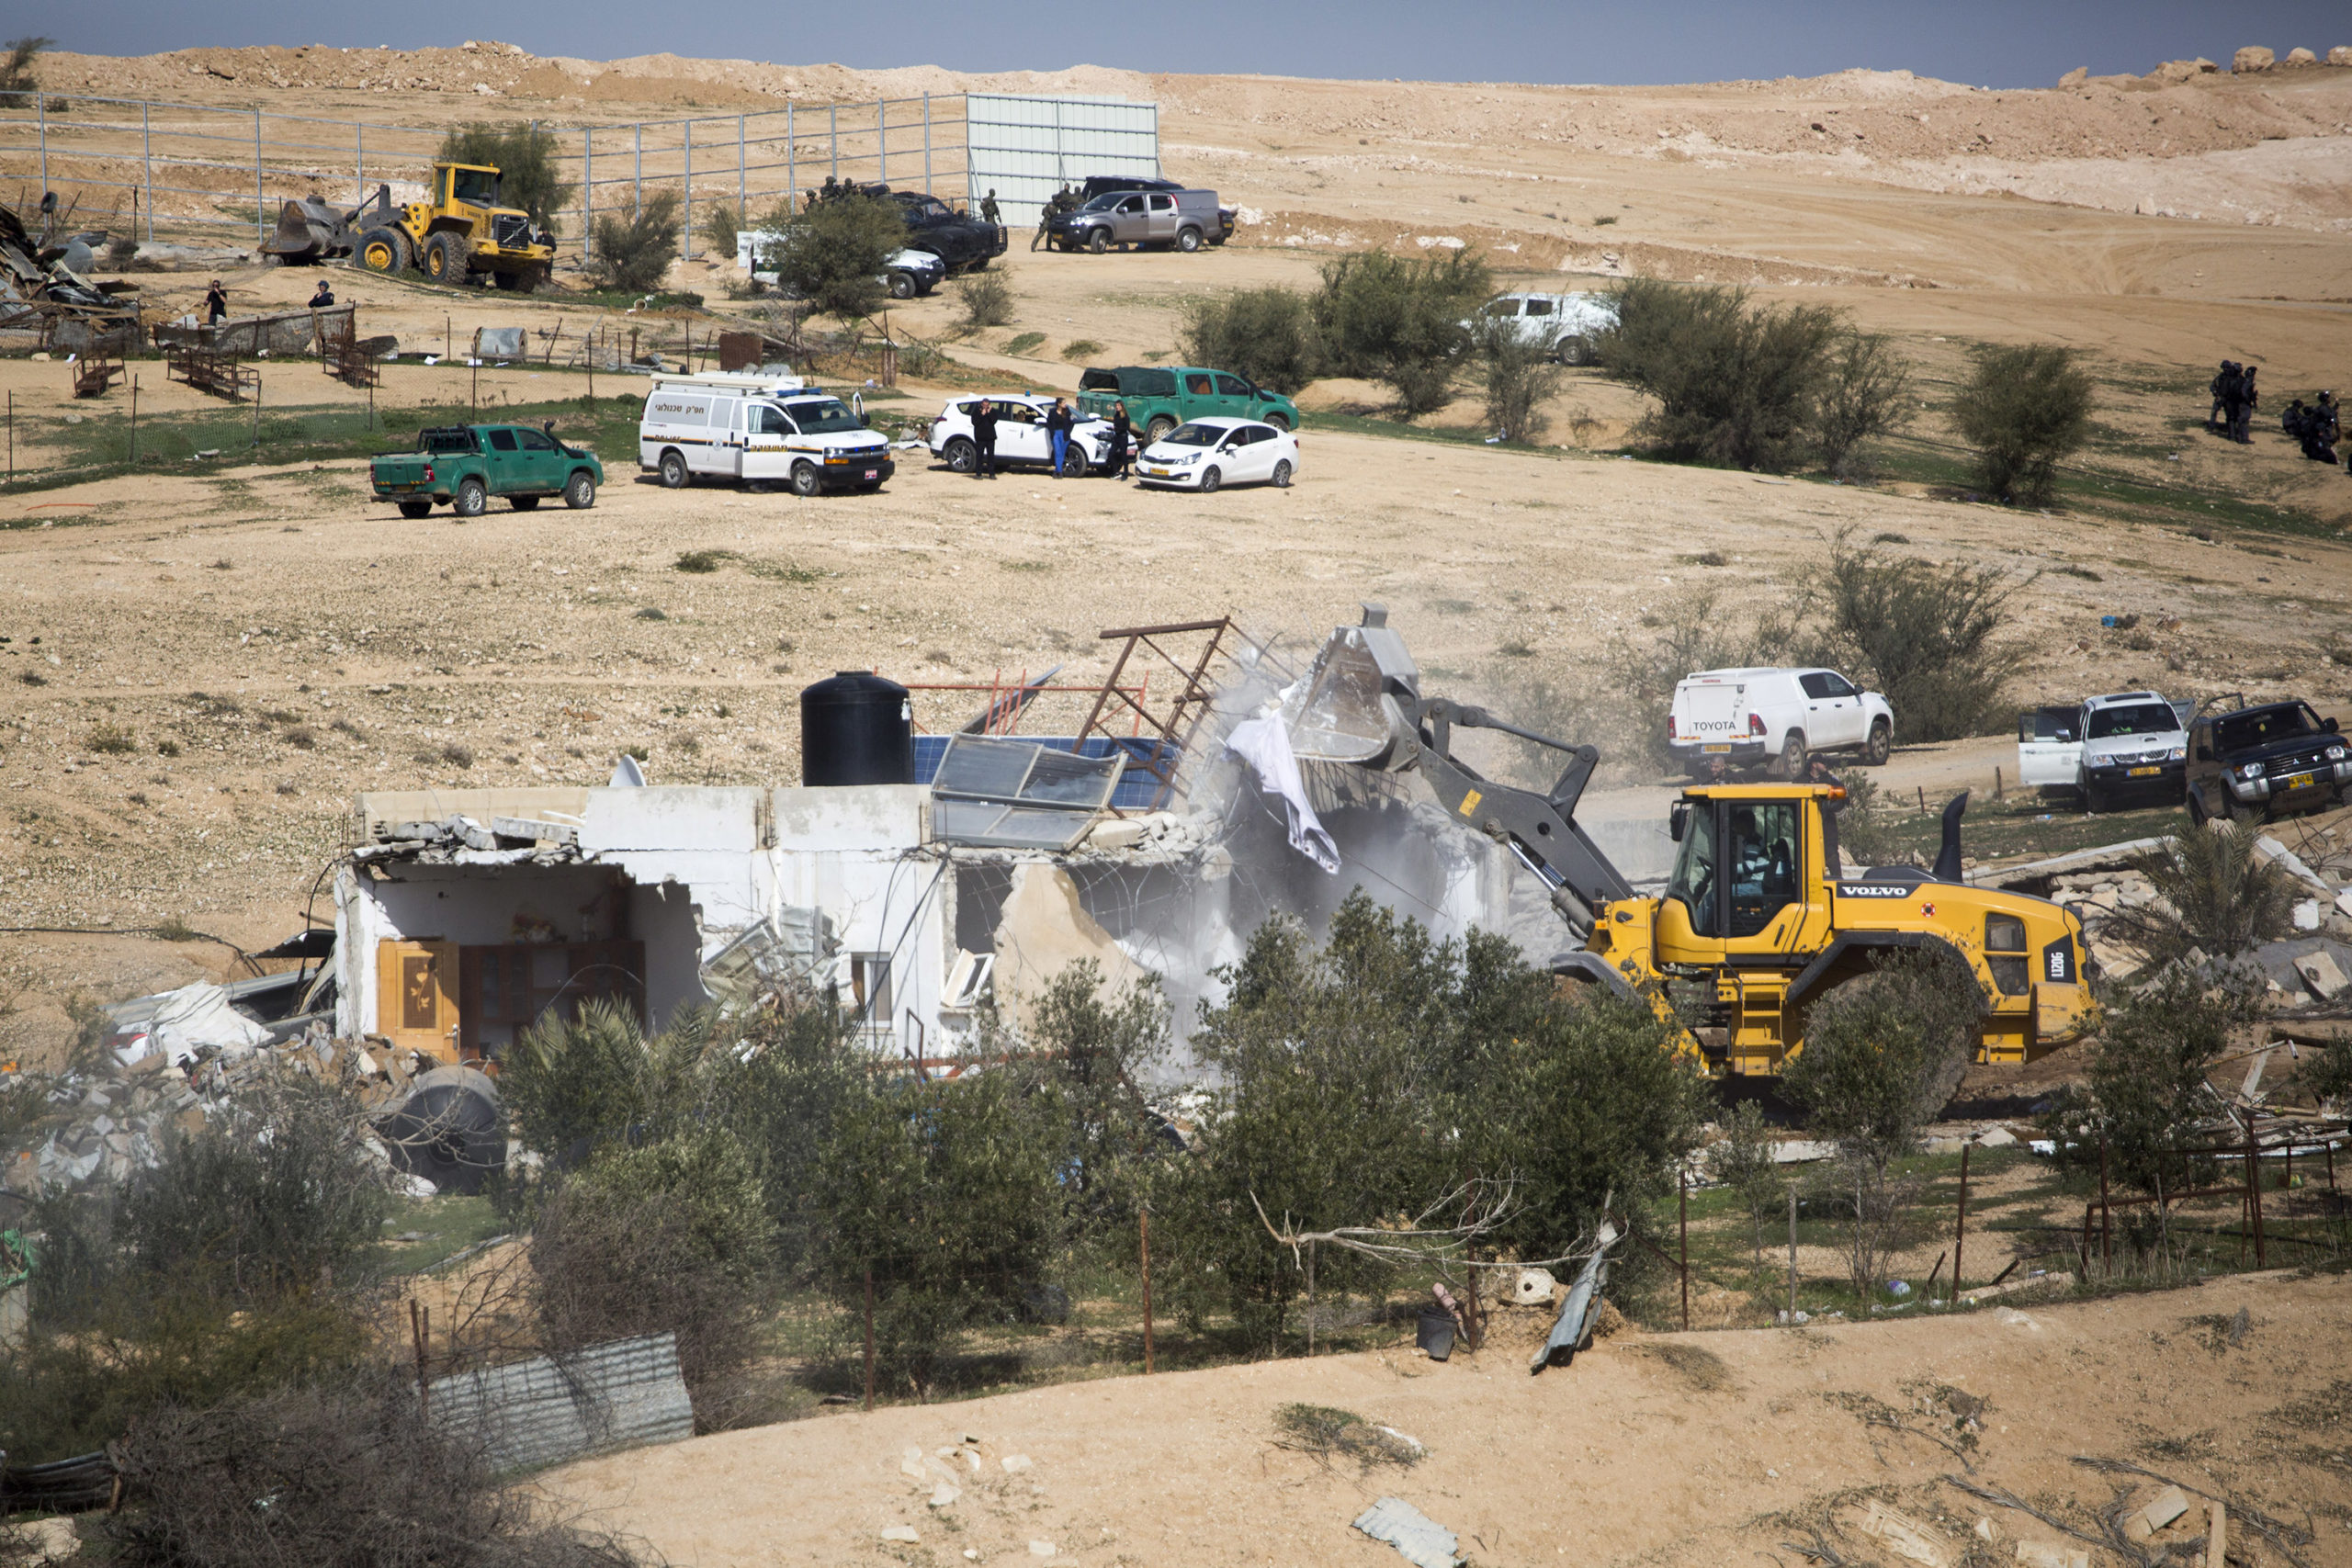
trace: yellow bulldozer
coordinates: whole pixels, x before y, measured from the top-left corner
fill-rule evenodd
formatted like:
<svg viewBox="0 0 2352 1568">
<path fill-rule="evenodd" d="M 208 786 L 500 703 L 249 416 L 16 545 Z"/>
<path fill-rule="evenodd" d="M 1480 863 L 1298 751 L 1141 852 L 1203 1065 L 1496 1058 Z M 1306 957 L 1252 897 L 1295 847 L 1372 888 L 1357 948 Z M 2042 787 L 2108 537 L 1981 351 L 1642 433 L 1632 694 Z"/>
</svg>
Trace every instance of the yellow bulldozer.
<svg viewBox="0 0 2352 1568">
<path fill-rule="evenodd" d="M 1455 820 L 1504 844 L 1543 884 L 1581 947 L 1552 961 L 1563 982 L 1600 986 L 1648 1002 L 1678 1023 L 1679 1048 L 1712 1075 L 1774 1076 L 1801 1050 L 1811 1007 L 1893 952 L 1931 950 L 1953 956 L 1976 978 L 1983 1000 L 1973 1061 L 2027 1062 L 2077 1037 L 2095 1021 L 2080 919 L 2052 901 L 1965 883 L 1958 829 L 1966 795 L 1947 807 L 1936 865 L 1844 869 L 1836 823 L 1847 792 L 1835 783 L 1713 784 L 1688 787 L 1669 813 L 1678 858 L 1662 894 L 1642 896 L 1577 823 L 1574 814 L 1599 753 L 1516 727 L 1477 707 L 1421 694 L 1418 669 L 1379 607 L 1367 604 L 1363 626 L 1339 628 L 1322 649 L 1308 676 L 1285 694 L 1283 714 L 1299 759 L 1421 775 Z M 1566 767 L 1548 793 L 1521 789 L 1482 776 L 1452 752 L 1454 728 L 1496 729 L 1566 754 Z"/>
<path fill-rule="evenodd" d="M 502 171 L 493 166 L 436 162 L 427 199 L 395 206 L 387 187 L 379 187 L 374 202 L 346 220 L 358 232 L 351 264 L 374 272 L 395 273 L 413 268 L 435 282 L 465 283 L 485 274 L 497 288 L 524 292 L 535 290 L 548 276 L 554 255 L 552 237 L 534 224 L 528 212 L 500 205 Z"/>
</svg>

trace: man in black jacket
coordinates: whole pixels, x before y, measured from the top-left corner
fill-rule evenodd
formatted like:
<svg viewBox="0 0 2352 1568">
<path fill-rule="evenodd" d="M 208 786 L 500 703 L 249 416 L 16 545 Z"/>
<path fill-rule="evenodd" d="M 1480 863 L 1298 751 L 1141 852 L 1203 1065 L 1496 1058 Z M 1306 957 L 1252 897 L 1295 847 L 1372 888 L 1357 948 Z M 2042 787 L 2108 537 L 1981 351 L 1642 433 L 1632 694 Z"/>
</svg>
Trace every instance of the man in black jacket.
<svg viewBox="0 0 2352 1568">
<path fill-rule="evenodd" d="M 2256 378 L 2258 367 L 2247 366 L 2243 370 L 2237 382 L 2236 394 L 2230 406 L 2230 437 L 2242 445 L 2251 445 L 2250 426 L 2253 415 L 2259 404 Z"/>
<path fill-rule="evenodd" d="M 1131 422 L 1125 404 L 1122 400 L 1114 402 L 1111 417 L 1112 441 L 1110 455 L 1110 477 L 1125 478 L 1129 471 L 1132 439 Z"/>
<path fill-rule="evenodd" d="M 997 477 L 995 464 L 995 450 L 997 432 L 997 416 L 989 400 L 983 399 L 977 404 L 972 416 L 974 440 L 977 453 L 974 472 L 974 478 L 992 479 Z"/>
</svg>

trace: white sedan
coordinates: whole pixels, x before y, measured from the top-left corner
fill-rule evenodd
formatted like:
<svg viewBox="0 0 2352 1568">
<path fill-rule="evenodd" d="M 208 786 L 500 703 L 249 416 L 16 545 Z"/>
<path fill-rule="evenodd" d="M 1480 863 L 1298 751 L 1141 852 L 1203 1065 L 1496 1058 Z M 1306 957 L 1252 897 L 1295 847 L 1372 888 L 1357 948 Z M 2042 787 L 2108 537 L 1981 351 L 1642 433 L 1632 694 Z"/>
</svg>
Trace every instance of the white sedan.
<svg viewBox="0 0 2352 1568">
<path fill-rule="evenodd" d="M 975 472 L 978 455 L 972 433 L 974 410 L 980 401 L 989 401 L 997 414 L 995 460 L 998 467 L 1052 467 L 1051 446 L 1046 423 L 1056 400 L 1036 394 L 992 394 L 986 397 L 961 396 L 949 400 L 931 425 L 927 443 L 932 453 L 957 475 Z M 1063 471 L 1071 478 L 1105 470 L 1111 466 L 1113 428 L 1108 421 L 1083 414 L 1076 414 Z"/>
<path fill-rule="evenodd" d="M 1205 494 L 1229 483 L 1269 482 L 1286 489 L 1294 480 L 1300 462 L 1297 434 L 1266 423 L 1228 417 L 1193 419 L 1142 450 L 1136 464 L 1136 478 L 1145 485 L 1195 489 Z"/>
</svg>

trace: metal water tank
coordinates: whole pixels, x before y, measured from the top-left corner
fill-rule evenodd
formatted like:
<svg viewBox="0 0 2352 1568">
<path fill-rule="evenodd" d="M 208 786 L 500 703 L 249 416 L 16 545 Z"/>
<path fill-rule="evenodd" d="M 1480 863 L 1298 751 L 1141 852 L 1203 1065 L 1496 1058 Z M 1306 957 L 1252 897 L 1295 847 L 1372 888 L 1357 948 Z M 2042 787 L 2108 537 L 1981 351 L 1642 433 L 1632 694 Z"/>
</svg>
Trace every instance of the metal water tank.
<svg viewBox="0 0 2352 1568">
<path fill-rule="evenodd" d="M 902 784 L 915 782 L 910 700 L 907 688 L 870 671 L 843 671 L 804 689 L 800 697 L 803 784 L 811 786 Z"/>
</svg>

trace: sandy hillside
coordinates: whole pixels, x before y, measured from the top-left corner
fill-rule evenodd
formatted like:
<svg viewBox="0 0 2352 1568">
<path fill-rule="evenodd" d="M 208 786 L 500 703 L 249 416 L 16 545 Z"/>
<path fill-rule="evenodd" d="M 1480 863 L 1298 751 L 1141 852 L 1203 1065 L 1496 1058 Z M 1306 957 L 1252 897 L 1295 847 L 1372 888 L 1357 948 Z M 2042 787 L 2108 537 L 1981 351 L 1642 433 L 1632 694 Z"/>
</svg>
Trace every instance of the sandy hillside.
<svg viewBox="0 0 2352 1568">
<path fill-rule="evenodd" d="M 556 1497 L 692 1566 L 1034 1561 L 1043 1542 L 1055 1561 L 1103 1565 L 1318 1563 L 1394 1568 L 1396 1553 L 1349 1529 L 1351 1520 L 1383 1495 L 1402 1498 L 1457 1534 L 1463 1556 L 1477 1565 L 1800 1563 L 1804 1548 L 1826 1548 L 1847 1563 L 1904 1562 L 1853 1523 L 1870 1497 L 1919 1523 L 1955 1563 L 2018 1562 L 2018 1543 L 2082 1545 L 2027 1513 L 1973 1496 L 1948 1478 L 2010 1495 L 2098 1538 L 2096 1514 L 2127 1488 L 2153 1495 L 2157 1483 L 2077 1463 L 2084 1458 L 2154 1470 L 2200 1495 L 2191 1515 L 2149 1547 L 2204 1537 L 2203 1496 L 2229 1504 L 2233 1562 L 2352 1563 L 2342 1444 L 2352 1368 L 2352 1322 L 2341 1281 L 2272 1276 L 2085 1305 L 1984 1309 L 1962 1319 L 1693 1335 L 1623 1335 L 1537 1378 L 1525 1371 L 1537 1314 L 1442 1366 L 1396 1350 L 1076 1384 L 935 1407 L 902 1406 L 712 1437 L 571 1467 L 548 1480 Z M 1340 1407 L 1411 1436 L 1429 1450 L 1418 1467 L 1365 1472 L 1275 1446 L 1274 1412 L 1293 1402 Z M 960 1474 L 955 1502 L 929 1506 L 937 1478 L 901 1473 L 910 1452 Z M 2227 1325 L 2244 1306 L 2249 1328 L 2231 1349 Z M 912 1526 L 916 1543 L 883 1541 L 892 1526 Z"/>
<path fill-rule="evenodd" d="M 1588 370 L 1567 375 L 1541 453 L 1311 431 L 1299 486 L 1203 499 L 1015 478 L 981 487 L 911 459 L 883 495 L 808 502 L 704 488 L 675 495 L 636 483 L 624 443 L 597 509 L 401 524 L 367 502 L 358 464 L 238 467 L 233 444 L 216 461 L 0 497 L 0 922 L 97 931 L 178 919 L 251 948 L 299 925 L 361 787 L 602 780 L 622 745 L 648 746 L 657 779 L 793 782 L 798 687 L 840 667 L 965 682 L 1067 661 L 1074 677 L 1103 673 L 1102 627 L 1230 611 L 1306 639 L 1382 598 L 1439 683 L 1564 726 L 1614 698 L 1594 673 L 1610 642 L 1703 592 L 1746 614 L 1809 581 L 1833 533 L 1996 566 L 2021 583 L 2022 703 L 2152 682 L 2194 695 L 2244 688 L 2352 698 L 2350 479 L 2301 460 L 2267 415 L 2250 449 L 2203 434 L 2204 382 L 2222 354 L 2263 364 L 2268 406 L 2352 377 L 2352 234 L 2345 231 L 2352 70 L 2320 68 L 1996 93 L 1893 73 L 1639 89 L 1144 76 L 1084 69 L 990 77 L 743 62 L 541 60 L 491 45 L 415 52 L 286 48 L 47 60 L 46 87 L 435 125 L 496 115 L 575 122 L 987 85 L 1157 97 L 1170 170 L 1214 183 L 1250 218 L 1234 246 L 1199 256 L 1011 254 L 1013 324 L 958 339 L 944 296 L 891 313 L 894 331 L 950 346 L 961 386 L 1074 387 L 1079 367 L 1169 352 L 1188 299 L 1234 287 L 1310 286 L 1325 260 L 1364 245 L 1481 244 L 1506 282 L 1577 287 L 1629 273 L 1752 284 L 1770 299 L 1827 302 L 1895 338 L 1939 403 L 1980 341 L 2059 341 L 2084 350 L 2101 380 L 2099 475 L 2211 502 L 2039 517 L 1960 501 L 1953 487 L 1892 479 L 1869 488 L 1677 468 L 1603 456 L 1642 412 L 1638 399 Z M 526 299 L 443 291 L 338 269 L 326 276 L 403 350 L 377 402 L 395 434 L 426 403 L 535 401 L 584 392 L 561 353 L 594 321 L 706 348 L 718 317 L 597 313 L 563 291 Z M 54 1047 L 71 999 L 172 985 L 224 960 L 212 944 L 26 931 L 0 936 L 0 1028 L 11 1051 Z M 120 429 L 128 394 L 75 406 L 59 364 L 2 362 L 22 468 L 60 462 L 93 420 Z M 522 324 L 558 363 L 481 374 L 414 363 L 485 326 Z M 355 405 L 356 395 L 303 364 L 263 367 L 266 412 Z M 238 312 L 299 306 L 318 274 L 238 266 L 223 273 Z M 2244 498 L 2305 520 L 2290 534 L 2199 525 L 2186 509 Z M 142 418 L 221 408 L 140 365 Z M 204 273 L 133 274 L 158 314 L 194 308 Z M 918 385 L 874 410 L 886 426 L 919 425 L 945 389 Z M 673 277 L 737 316 L 729 271 L 694 261 Z M 1377 408 L 1378 389 L 1331 383 L 1301 390 L 1310 409 Z M 2240 197 L 2263 190 L 2261 220 L 2197 193 L 2209 176 Z M 1469 394 L 1428 423 L 1475 433 L 1483 416 Z M 707 576 L 673 570 L 682 550 L 739 553 Z M 961 719 L 967 697 L 925 698 L 926 723 Z M 1917 433 L 1949 441 L 1931 409 Z"/>
</svg>

